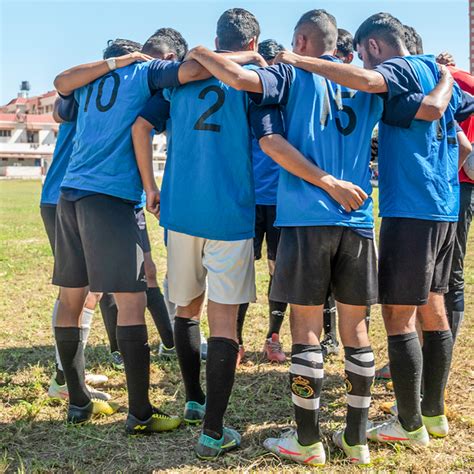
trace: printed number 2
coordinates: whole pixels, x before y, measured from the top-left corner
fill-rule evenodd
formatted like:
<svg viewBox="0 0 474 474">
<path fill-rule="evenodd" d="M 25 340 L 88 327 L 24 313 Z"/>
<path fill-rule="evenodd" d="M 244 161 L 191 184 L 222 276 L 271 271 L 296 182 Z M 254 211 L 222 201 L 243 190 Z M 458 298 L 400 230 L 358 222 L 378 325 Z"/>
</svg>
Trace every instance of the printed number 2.
<svg viewBox="0 0 474 474">
<path fill-rule="evenodd" d="M 223 106 L 225 99 L 225 93 L 222 89 L 217 86 L 212 85 L 205 88 L 201 91 L 199 95 L 199 99 L 203 100 L 210 92 L 214 92 L 217 96 L 216 102 L 203 113 L 196 122 L 194 126 L 194 130 L 210 131 L 215 132 L 220 132 L 222 126 L 214 123 L 206 123 L 206 121 L 209 117 L 215 113 Z"/>
<path fill-rule="evenodd" d="M 105 112 L 112 108 L 116 101 L 117 97 L 118 90 L 120 83 L 120 78 L 118 74 L 114 72 L 110 72 L 112 73 L 103 76 L 98 85 L 98 91 L 96 99 L 96 105 L 97 109 L 101 112 Z M 111 95 L 108 104 L 102 104 L 102 98 L 103 90 L 105 83 L 108 78 L 112 78 L 114 83 Z M 84 112 L 87 112 L 89 105 L 90 100 L 92 95 L 94 85 L 93 83 L 89 85 L 87 92 L 86 100 L 84 108 Z"/>
</svg>

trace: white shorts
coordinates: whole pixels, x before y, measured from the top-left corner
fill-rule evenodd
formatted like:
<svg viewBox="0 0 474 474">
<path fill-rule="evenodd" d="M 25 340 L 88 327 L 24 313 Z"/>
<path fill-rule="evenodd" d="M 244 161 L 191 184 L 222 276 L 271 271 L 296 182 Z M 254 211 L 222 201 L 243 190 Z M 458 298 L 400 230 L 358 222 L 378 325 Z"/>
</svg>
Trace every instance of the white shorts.
<svg viewBox="0 0 474 474">
<path fill-rule="evenodd" d="M 253 239 L 234 241 L 222 241 L 206 239 L 172 231 L 168 231 L 167 252 L 167 270 L 170 301 L 182 307 L 189 305 L 193 300 L 205 292 L 206 288 L 206 275 L 208 279 L 208 299 L 221 304 L 240 304 L 256 301 Z"/>
</svg>

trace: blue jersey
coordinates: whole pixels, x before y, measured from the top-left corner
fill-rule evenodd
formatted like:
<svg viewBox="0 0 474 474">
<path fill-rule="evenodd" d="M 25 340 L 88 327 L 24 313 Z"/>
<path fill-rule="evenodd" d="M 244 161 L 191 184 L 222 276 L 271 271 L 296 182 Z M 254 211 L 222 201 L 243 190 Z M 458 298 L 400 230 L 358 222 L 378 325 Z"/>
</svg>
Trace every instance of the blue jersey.
<svg viewBox="0 0 474 474">
<path fill-rule="evenodd" d="M 141 201 L 143 188 L 134 153 L 131 132 L 131 128 L 140 111 L 151 96 L 154 88 L 178 86 L 178 73 L 179 63 L 156 60 L 149 62 L 136 63 L 109 73 L 88 85 L 75 91 L 75 95 L 78 106 L 77 128 L 75 142 L 69 166 L 61 188 L 106 194 L 135 202 Z"/>
<path fill-rule="evenodd" d="M 252 139 L 252 144 L 253 168 L 254 174 L 256 205 L 276 205 L 277 201 L 277 191 L 280 167 L 276 162 L 262 151 L 256 139 Z"/>
<path fill-rule="evenodd" d="M 406 124 L 406 128 L 390 125 L 382 120 L 379 130 L 379 165 L 380 213 L 381 217 L 398 217 L 442 221 L 457 221 L 459 209 L 458 158 L 458 148 L 454 115 L 459 110 L 462 99 L 460 90 L 455 84 L 451 101 L 443 117 L 439 121 L 429 122 L 415 119 Z M 419 89 L 421 93 L 428 94 L 436 85 L 439 79 L 439 71 L 433 56 L 408 56 L 387 61 L 376 68 L 385 78 L 388 88 L 387 98 L 392 100 L 407 88 Z"/>
<path fill-rule="evenodd" d="M 285 105 L 284 110 L 288 141 L 294 146 L 309 160 L 328 173 L 339 179 L 349 181 L 359 186 L 370 196 L 371 189 L 369 169 L 372 131 L 382 114 L 383 101 L 376 96 L 351 90 L 331 82 L 321 77 L 287 65 L 279 65 L 257 70 L 262 81 L 264 95 L 258 98 L 262 104 L 278 102 Z M 278 188 L 276 226 L 345 226 L 357 229 L 373 228 L 373 202 L 369 197 L 357 211 L 347 212 L 323 190 L 281 169 Z"/>
<path fill-rule="evenodd" d="M 258 139 L 265 135 L 276 131 L 268 117 L 268 109 L 250 105 L 247 93 L 235 90 L 212 77 L 205 81 L 196 82 L 165 92 L 166 98 L 170 100 L 170 118 L 167 134 L 167 158 L 161 194 L 160 224 L 167 229 L 207 239 L 229 241 L 248 239 L 254 236 L 255 200 L 253 178 L 250 122 Z M 140 115 L 151 123 L 164 117 L 156 117 L 156 111 L 164 110 L 154 97 Z M 272 107 L 272 113 L 276 114 L 275 122 L 280 118 L 278 133 L 283 133 L 279 111 Z"/>
<path fill-rule="evenodd" d="M 59 127 L 55 148 L 51 165 L 48 171 L 42 190 L 40 205 L 52 206 L 56 206 L 58 202 L 60 194 L 60 187 L 66 172 L 72 152 L 76 128 L 77 110 L 77 105 L 74 99 L 74 94 L 68 96 L 61 96 L 55 105 L 56 111 L 60 118 L 65 121 Z"/>
</svg>

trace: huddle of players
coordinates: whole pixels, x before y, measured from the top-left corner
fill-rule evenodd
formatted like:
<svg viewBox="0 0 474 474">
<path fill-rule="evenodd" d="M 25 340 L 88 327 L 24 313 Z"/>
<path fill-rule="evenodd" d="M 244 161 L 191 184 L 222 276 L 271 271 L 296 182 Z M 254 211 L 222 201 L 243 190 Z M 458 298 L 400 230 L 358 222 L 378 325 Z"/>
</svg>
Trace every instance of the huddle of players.
<svg viewBox="0 0 474 474">
<path fill-rule="evenodd" d="M 126 431 L 135 435 L 175 429 L 181 418 L 167 415 L 151 405 L 148 396 L 150 363 L 144 314 L 146 302 L 142 243 L 133 212 L 145 188 L 147 209 L 159 217 L 167 238 L 169 300 L 177 305 L 174 340 L 186 391 L 184 421 L 204 425 L 195 449 L 201 459 L 212 459 L 240 445 L 240 434 L 223 424 L 238 359 L 237 314 L 239 306 L 255 300 L 254 250 L 255 206 L 251 144 L 255 138 L 263 152 L 280 165 L 275 226 L 281 228 L 270 296 L 272 301 L 290 304 L 292 346 L 290 380 L 297 430 L 264 442 L 265 447 L 279 456 L 313 466 L 326 463 L 319 427 L 319 407 L 323 376 L 323 360 L 319 340 L 323 324 L 323 306 L 330 287 L 337 301 L 341 339 L 344 346 L 348 406 L 345 429 L 334 433 L 334 441 L 354 464 L 367 464 L 371 461 L 366 439 L 428 446 L 429 435 L 446 436 L 448 428 L 444 410 L 444 393 L 451 359 L 452 341 L 442 295 L 446 290 L 459 205 L 458 152 L 464 159 L 471 147 L 455 123 L 469 116 L 474 106 L 471 96 L 463 95 L 444 68 L 439 69 L 432 56 L 408 56 L 403 25 L 389 14 L 374 14 L 359 27 L 353 42 L 367 70 L 344 64 L 335 57 L 337 30 L 335 18 L 322 9 L 304 13 L 295 27 L 292 52 L 280 52 L 276 65 L 260 68 L 237 64 L 262 63 L 256 52 L 260 28 L 254 16 L 244 9 L 230 9 L 221 16 L 217 24 L 216 53 L 199 46 L 190 51 L 185 62 L 168 61 L 165 53 L 144 48 L 142 52 L 76 67 L 59 74 L 54 83 L 63 98 L 58 111 L 64 120 L 76 117 L 74 146 L 61 188 L 56 217 L 54 284 L 61 287 L 55 322 L 55 338 L 69 392 L 68 422 L 81 423 L 98 414 L 112 414 L 117 408 L 112 402 L 94 400 L 86 386 L 80 318 L 87 291 L 113 293 L 118 307 L 117 342 L 124 361 L 129 400 Z M 366 307 L 380 300 L 388 336 L 389 355 L 399 417 L 367 429 L 374 361 L 365 323 Z M 372 130 L 379 123 L 380 211 L 382 218 L 378 279 L 369 166 Z M 151 133 L 167 129 L 168 156 L 161 194 L 153 176 Z M 199 323 L 207 281 L 209 337 L 206 372 L 206 394 L 200 384 Z M 417 310 L 422 322 L 424 340 L 423 353 L 414 327 Z M 423 398 L 420 405 L 421 368 L 425 372 Z"/>
</svg>

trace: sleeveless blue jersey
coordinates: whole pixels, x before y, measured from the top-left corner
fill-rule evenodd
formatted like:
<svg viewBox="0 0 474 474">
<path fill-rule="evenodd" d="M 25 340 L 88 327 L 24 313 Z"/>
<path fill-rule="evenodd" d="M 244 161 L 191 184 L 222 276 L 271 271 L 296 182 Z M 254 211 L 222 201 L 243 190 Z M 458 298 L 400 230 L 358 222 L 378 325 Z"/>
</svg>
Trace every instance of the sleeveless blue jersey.
<svg viewBox="0 0 474 474">
<path fill-rule="evenodd" d="M 168 124 L 168 149 L 166 166 L 162 185 L 160 223 L 166 229 L 208 239 L 233 241 L 252 238 L 254 234 L 255 204 L 251 146 L 252 137 L 248 117 L 248 97 L 246 93 L 235 90 L 214 78 L 193 83 L 165 92 L 165 96 L 170 100 L 170 120 Z"/>
<path fill-rule="evenodd" d="M 357 92 L 329 81 L 317 75 L 293 68 L 293 77 L 285 110 L 285 118 L 288 141 L 300 151 L 305 157 L 336 178 L 349 181 L 361 187 L 370 196 L 358 210 L 348 213 L 323 190 L 281 169 L 278 189 L 276 226 L 344 226 L 356 228 L 373 228 L 373 205 L 371 197 L 370 173 L 369 169 L 372 131 L 382 114 L 383 102 L 379 97 L 361 92 Z"/>
<path fill-rule="evenodd" d="M 60 187 L 67 170 L 73 148 L 73 141 L 76 130 L 76 122 L 65 122 L 60 124 L 58 132 L 57 139 L 51 165 L 48 170 L 41 194 L 41 205 L 57 205 L 60 193 Z"/>
<path fill-rule="evenodd" d="M 451 101 L 443 117 L 439 121 L 429 122 L 414 119 L 408 128 L 394 127 L 381 122 L 379 130 L 379 165 L 380 213 L 381 217 L 401 217 L 440 221 L 457 221 L 459 209 L 458 158 L 458 148 L 454 115 L 459 106 L 461 98 L 460 91 L 455 84 Z M 413 70 L 424 93 L 428 94 L 437 84 L 440 75 L 433 55 L 403 57 Z"/>
<path fill-rule="evenodd" d="M 148 69 L 153 62 L 141 62 L 118 69 L 109 73 L 86 86 L 76 90 L 75 95 L 79 107 L 75 143 L 70 162 L 62 187 L 101 193 L 137 202 L 141 200 L 143 189 L 134 154 L 131 133 L 131 128 L 140 111 L 151 95 L 148 80 Z"/>
</svg>

